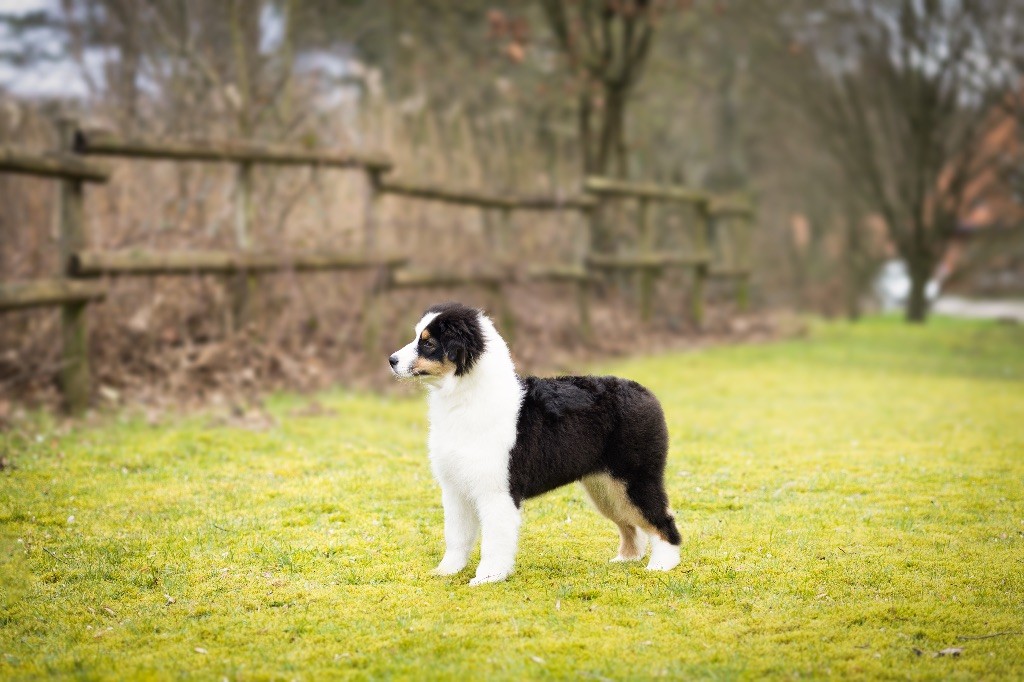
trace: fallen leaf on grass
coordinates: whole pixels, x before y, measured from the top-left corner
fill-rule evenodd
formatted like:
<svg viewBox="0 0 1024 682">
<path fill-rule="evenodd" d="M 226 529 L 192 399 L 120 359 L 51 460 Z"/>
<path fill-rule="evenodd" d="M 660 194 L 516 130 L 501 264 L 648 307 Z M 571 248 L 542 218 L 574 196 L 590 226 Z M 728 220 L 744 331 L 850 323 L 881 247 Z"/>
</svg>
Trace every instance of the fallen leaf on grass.
<svg viewBox="0 0 1024 682">
<path fill-rule="evenodd" d="M 170 595 L 169 594 L 165 594 L 166 601 L 166 605 L 168 605 L 176 603 L 176 599 Z"/>
<path fill-rule="evenodd" d="M 200 647 L 196 647 L 195 646 L 194 651 L 199 654 L 205 655 L 209 652 L 204 648 Z"/>
<path fill-rule="evenodd" d="M 98 390 L 101 397 L 110 402 L 115 404 L 120 401 L 121 395 L 117 389 L 107 385 L 101 385 Z"/>
<path fill-rule="evenodd" d="M 545 662 L 543 658 L 536 656 L 530 656 L 531 660 L 540 665 L 543 665 Z"/>
<path fill-rule="evenodd" d="M 951 647 L 939 651 L 937 654 L 939 656 L 946 656 L 957 657 L 961 655 L 964 649 L 960 647 Z"/>
</svg>

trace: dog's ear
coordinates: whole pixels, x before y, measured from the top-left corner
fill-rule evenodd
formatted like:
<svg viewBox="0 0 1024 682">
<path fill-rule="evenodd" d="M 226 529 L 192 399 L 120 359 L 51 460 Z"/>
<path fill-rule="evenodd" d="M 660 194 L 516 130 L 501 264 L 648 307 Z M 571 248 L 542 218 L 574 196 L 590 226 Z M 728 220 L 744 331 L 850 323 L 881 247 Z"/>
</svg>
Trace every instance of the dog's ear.
<svg viewBox="0 0 1024 682">
<path fill-rule="evenodd" d="M 476 311 L 472 311 L 472 315 L 466 314 L 443 320 L 439 320 L 442 343 L 447 359 L 455 365 L 455 376 L 461 376 L 467 373 L 484 350 L 484 341 Z"/>
<path fill-rule="evenodd" d="M 454 364 L 456 368 L 456 375 L 462 375 L 467 369 L 467 360 L 468 352 L 463 342 L 456 335 L 452 335 L 445 344 L 446 353 L 448 360 Z"/>
</svg>

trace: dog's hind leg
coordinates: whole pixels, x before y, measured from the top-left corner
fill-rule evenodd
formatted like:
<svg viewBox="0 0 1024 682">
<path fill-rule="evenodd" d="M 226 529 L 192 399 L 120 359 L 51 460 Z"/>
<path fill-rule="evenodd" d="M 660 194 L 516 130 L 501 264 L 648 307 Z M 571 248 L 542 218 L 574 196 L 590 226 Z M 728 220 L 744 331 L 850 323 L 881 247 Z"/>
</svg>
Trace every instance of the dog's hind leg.
<svg viewBox="0 0 1024 682">
<path fill-rule="evenodd" d="M 444 556 L 433 572 L 438 575 L 452 575 L 461 571 L 466 565 L 479 531 L 479 523 L 473 503 L 454 490 L 447 488 L 442 488 L 442 500 L 444 511 L 444 521 L 445 551 Z"/>
<path fill-rule="evenodd" d="M 642 560 L 646 553 L 648 541 L 648 536 L 641 528 L 631 525 L 618 523 L 620 535 L 620 543 L 617 555 L 610 562 L 633 561 Z"/>
<path fill-rule="evenodd" d="M 614 562 L 639 560 L 644 557 L 647 547 L 647 535 L 638 523 L 645 524 L 642 514 L 627 497 L 624 484 L 606 474 L 597 474 L 584 477 L 580 481 L 594 507 L 603 515 L 616 523 L 620 533 L 620 542 L 618 554 L 610 561 Z"/>
<path fill-rule="evenodd" d="M 651 557 L 647 567 L 650 570 L 668 571 L 680 563 L 680 551 L 681 537 L 675 523 L 673 514 L 669 508 L 667 495 L 661 477 L 632 480 L 627 489 L 628 496 L 643 515 L 646 522 L 644 526 L 651 539 L 652 547 Z"/>
<path fill-rule="evenodd" d="M 649 562 L 647 566 L 647 570 L 667 571 L 672 569 L 680 563 L 680 546 L 677 544 L 672 544 L 663 540 L 659 533 L 651 534 L 651 540 L 653 548 Z"/>
</svg>

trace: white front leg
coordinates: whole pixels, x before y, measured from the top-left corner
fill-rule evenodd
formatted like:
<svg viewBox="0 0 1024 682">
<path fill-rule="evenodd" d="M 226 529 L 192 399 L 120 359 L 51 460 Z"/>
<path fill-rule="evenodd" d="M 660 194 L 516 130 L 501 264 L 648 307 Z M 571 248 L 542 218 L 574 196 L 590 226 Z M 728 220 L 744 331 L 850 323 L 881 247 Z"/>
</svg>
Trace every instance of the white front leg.
<svg viewBox="0 0 1024 682">
<path fill-rule="evenodd" d="M 438 575 L 452 575 L 462 570 L 467 563 L 479 530 L 479 523 L 474 505 L 467 499 L 451 488 L 442 488 L 442 501 L 444 512 L 445 553 L 439 565 L 435 568 L 434 573 Z"/>
<path fill-rule="evenodd" d="M 470 585 L 476 585 L 503 580 L 512 572 L 517 548 L 518 534 L 521 518 L 519 510 L 515 505 L 511 497 L 506 494 L 499 494 L 492 497 L 478 501 L 482 529 L 481 560 L 474 578 L 470 581 Z"/>
</svg>

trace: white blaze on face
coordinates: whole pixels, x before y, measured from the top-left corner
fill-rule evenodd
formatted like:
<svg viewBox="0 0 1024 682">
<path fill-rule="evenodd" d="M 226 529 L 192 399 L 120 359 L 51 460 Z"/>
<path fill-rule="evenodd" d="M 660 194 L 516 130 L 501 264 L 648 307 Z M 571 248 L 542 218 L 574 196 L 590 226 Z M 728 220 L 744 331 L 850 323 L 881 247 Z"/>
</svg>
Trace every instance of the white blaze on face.
<svg viewBox="0 0 1024 682">
<path fill-rule="evenodd" d="M 393 369 L 394 373 L 399 377 L 406 378 L 412 377 L 412 366 L 418 356 L 418 344 L 423 330 L 437 317 L 439 313 L 427 313 L 416 326 L 413 340 L 395 353 L 398 359 L 397 363 Z"/>
</svg>

